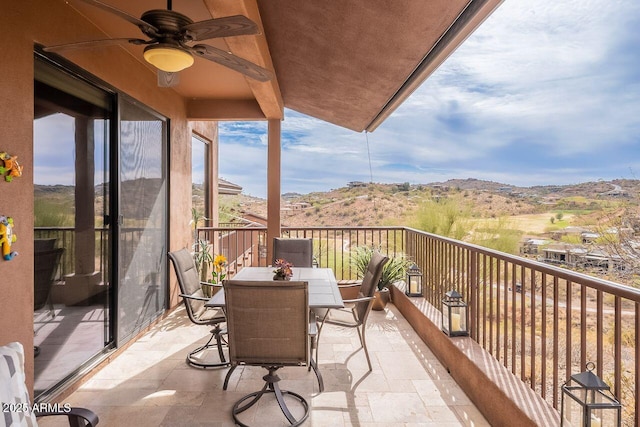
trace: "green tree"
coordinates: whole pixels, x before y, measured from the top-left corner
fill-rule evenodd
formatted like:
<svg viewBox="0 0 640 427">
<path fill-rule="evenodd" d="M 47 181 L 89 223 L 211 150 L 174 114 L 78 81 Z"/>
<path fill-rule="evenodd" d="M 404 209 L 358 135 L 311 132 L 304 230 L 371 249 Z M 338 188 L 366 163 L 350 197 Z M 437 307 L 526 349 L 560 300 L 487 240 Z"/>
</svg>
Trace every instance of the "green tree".
<svg viewBox="0 0 640 427">
<path fill-rule="evenodd" d="M 511 228 L 511 225 L 506 217 L 501 217 L 496 221 L 487 222 L 484 227 L 475 229 L 471 241 L 472 243 L 506 253 L 515 254 L 519 254 L 519 248 L 523 233 L 522 231 Z"/>
<path fill-rule="evenodd" d="M 452 199 L 440 199 L 438 202 L 431 200 L 423 202 L 416 212 L 415 217 L 408 221 L 413 227 L 431 233 L 462 240 L 468 233 L 470 229 L 469 218 L 471 217 L 469 208 Z"/>
</svg>

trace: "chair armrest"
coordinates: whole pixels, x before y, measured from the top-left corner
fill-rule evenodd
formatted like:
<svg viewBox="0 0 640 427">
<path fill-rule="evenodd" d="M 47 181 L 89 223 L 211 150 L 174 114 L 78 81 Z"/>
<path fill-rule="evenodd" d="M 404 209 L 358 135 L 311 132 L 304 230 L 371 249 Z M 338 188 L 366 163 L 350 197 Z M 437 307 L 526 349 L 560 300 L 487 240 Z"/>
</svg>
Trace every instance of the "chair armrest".
<svg viewBox="0 0 640 427">
<path fill-rule="evenodd" d="M 54 416 L 67 416 L 71 427 L 80 427 L 84 426 L 89 427 L 97 426 L 99 420 L 98 416 L 92 411 L 86 408 L 72 407 L 67 411 L 34 411 L 35 417 Z"/>
<path fill-rule="evenodd" d="M 200 285 L 203 285 L 217 287 L 222 288 L 223 286 L 222 284 L 218 283 L 202 282 L 201 280 Z"/>
<path fill-rule="evenodd" d="M 317 335 L 318 331 L 317 321 L 316 316 L 310 316 L 309 325 L 309 335 L 313 337 L 315 337 Z"/>
<path fill-rule="evenodd" d="M 352 299 L 346 299 L 342 301 L 345 303 L 351 303 L 362 302 L 372 300 L 376 297 L 371 296 L 373 297 L 363 297 Z"/>
<path fill-rule="evenodd" d="M 360 287 L 362 283 L 360 282 L 362 281 L 353 281 L 355 282 L 347 283 L 342 283 L 338 282 L 338 288 L 343 289 L 343 288 Z"/>
<path fill-rule="evenodd" d="M 200 301 L 205 301 L 205 302 L 210 300 L 210 298 L 204 297 L 199 297 L 186 294 L 179 294 L 180 297 L 187 299 L 195 300 Z"/>
<path fill-rule="evenodd" d="M 338 285 L 339 291 L 343 300 L 356 298 L 360 289 L 361 285 L 361 281 L 342 281 L 342 284 L 339 280 Z"/>
</svg>

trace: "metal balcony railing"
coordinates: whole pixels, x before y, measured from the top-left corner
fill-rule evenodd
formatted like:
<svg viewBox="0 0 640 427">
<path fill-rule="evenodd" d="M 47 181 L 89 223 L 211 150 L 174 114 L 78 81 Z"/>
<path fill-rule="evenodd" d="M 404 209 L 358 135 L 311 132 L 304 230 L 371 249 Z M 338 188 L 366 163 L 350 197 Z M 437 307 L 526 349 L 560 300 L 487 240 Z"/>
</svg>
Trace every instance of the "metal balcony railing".
<svg viewBox="0 0 640 427">
<path fill-rule="evenodd" d="M 356 273 L 350 260 L 351 248 L 362 245 L 374 246 L 390 257 L 403 252 L 414 261 L 423 272 L 424 296 L 431 305 L 439 309 L 444 292 L 454 289 L 461 293 L 469 306 L 470 336 L 490 354 L 544 399 L 558 409 L 560 401 L 560 387 L 571 375 L 585 370 L 587 362 L 595 362 L 597 375 L 606 381 L 623 404 L 624 425 L 638 425 L 640 376 L 640 290 L 565 269 L 404 227 L 283 227 L 283 236 L 314 239 L 314 256 L 320 266 L 333 268 L 338 279 L 353 279 Z M 244 265 L 264 266 L 270 264 L 266 257 L 266 227 L 246 228 L 206 228 L 197 230 L 199 238 L 212 242 L 217 253 L 223 253 L 230 261 L 231 273 Z"/>
<path fill-rule="evenodd" d="M 557 408 L 560 400 L 560 386 L 573 374 L 584 370 L 587 362 L 592 361 L 596 366 L 596 373 L 608 383 L 623 405 L 625 425 L 638 425 L 640 377 L 640 290 L 565 269 L 404 227 L 288 227 L 282 229 L 285 237 L 313 239 L 315 258 L 319 266 L 333 268 L 338 279 L 354 279 L 357 274 L 351 263 L 351 248 L 363 245 L 373 246 L 389 256 L 404 253 L 416 263 L 423 272 L 424 298 L 437 309 L 445 292 L 455 288 L 469 305 L 469 322 L 471 337 L 490 354 L 543 398 Z M 219 227 L 198 229 L 198 239 L 208 241 L 214 251 L 227 257 L 231 274 L 244 266 L 265 266 L 271 263 L 267 260 L 265 227 Z M 73 272 L 74 228 L 37 228 L 35 234 L 37 238 L 57 237 L 59 247 L 67 248 L 62 263 L 61 275 Z M 96 243 L 104 246 L 108 242 L 102 230 L 96 230 Z M 96 261 L 96 268 L 105 272 L 105 261 L 101 255 Z M 138 231 L 130 230 L 132 236 Z"/>
</svg>

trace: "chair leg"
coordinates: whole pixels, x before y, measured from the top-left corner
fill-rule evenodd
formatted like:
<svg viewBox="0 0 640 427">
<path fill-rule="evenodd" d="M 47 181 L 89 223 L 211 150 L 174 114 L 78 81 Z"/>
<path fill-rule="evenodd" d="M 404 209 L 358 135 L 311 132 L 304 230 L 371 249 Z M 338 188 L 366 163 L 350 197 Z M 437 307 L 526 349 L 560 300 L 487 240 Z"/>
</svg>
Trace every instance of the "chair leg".
<svg viewBox="0 0 640 427">
<path fill-rule="evenodd" d="M 317 331 L 315 338 L 315 361 L 319 361 L 319 344 L 321 332 L 329 314 L 331 309 L 327 309 L 318 326 Z M 312 350 L 313 352 L 313 347 Z M 323 390 L 323 385 L 322 388 Z"/>
<path fill-rule="evenodd" d="M 319 391 L 322 392 L 324 391 L 324 385 L 322 376 L 317 365 L 317 362 L 312 358 L 311 357 L 310 364 L 310 368 L 312 368 L 317 378 L 319 387 Z"/>
<path fill-rule="evenodd" d="M 239 365 L 233 365 L 228 371 L 225 377 L 224 383 L 223 386 L 223 390 L 227 390 L 229 381 L 231 376 L 233 372 L 237 367 Z"/>
<path fill-rule="evenodd" d="M 363 337 L 364 333 L 364 328 L 362 332 L 360 330 L 360 326 L 356 326 L 357 334 L 358 332 L 359 341 L 361 342 L 361 346 L 363 347 L 365 346 Z"/>
<path fill-rule="evenodd" d="M 364 324 L 360 327 L 362 327 L 362 331 L 360 334 L 360 328 L 358 327 L 356 328 L 358 331 L 367 361 L 369 367 L 369 371 L 372 371 L 372 367 L 366 343 L 365 332 L 365 326 Z"/>
<path fill-rule="evenodd" d="M 299 426 L 308 418 L 309 412 L 309 406 L 307 401 L 299 394 L 289 391 L 280 390 L 278 383 L 280 379 L 276 373 L 277 367 L 268 367 L 269 373 L 263 377 L 265 384 L 263 388 L 259 391 L 248 394 L 235 403 L 232 410 L 233 417 L 236 424 L 243 427 L 249 427 L 238 419 L 238 415 L 251 407 L 266 393 L 274 393 L 281 410 L 291 425 L 292 426 Z M 304 415 L 298 420 L 292 415 L 284 400 L 284 395 L 288 395 L 294 398 L 300 402 L 304 409 Z M 244 401 L 248 401 L 245 405 Z"/>
<path fill-rule="evenodd" d="M 56 317 L 55 309 L 50 295 L 48 296 L 47 302 L 49 306 L 50 316 L 51 314 L 52 319 Z"/>
<path fill-rule="evenodd" d="M 294 425 L 298 425 L 300 424 L 291 413 L 284 400 L 283 391 L 281 391 L 277 382 L 270 385 L 276 397 L 276 399 L 282 411 L 290 424 Z M 306 400 L 299 395 L 295 393 L 288 391 L 284 391 L 284 393 L 298 397 L 306 408 L 307 410 Z M 307 411 L 304 418 L 308 415 L 308 411 Z"/>
<path fill-rule="evenodd" d="M 206 344 L 195 349 L 188 354 L 186 358 L 187 363 L 191 366 L 199 368 L 215 368 L 226 367 L 230 364 L 224 354 L 224 347 L 227 345 L 223 342 L 222 335 L 222 330 L 218 324 L 211 331 L 211 335 Z M 220 362 L 212 363 L 206 363 L 193 356 L 215 346 L 217 348 L 220 359 Z M 215 340 L 214 344 L 211 343 Z"/>
<path fill-rule="evenodd" d="M 225 358 L 224 351 L 223 353 L 223 348 L 222 337 L 220 333 L 216 333 L 215 335 L 217 348 L 218 348 L 218 352 L 220 360 L 223 363 L 228 363 Z"/>
</svg>

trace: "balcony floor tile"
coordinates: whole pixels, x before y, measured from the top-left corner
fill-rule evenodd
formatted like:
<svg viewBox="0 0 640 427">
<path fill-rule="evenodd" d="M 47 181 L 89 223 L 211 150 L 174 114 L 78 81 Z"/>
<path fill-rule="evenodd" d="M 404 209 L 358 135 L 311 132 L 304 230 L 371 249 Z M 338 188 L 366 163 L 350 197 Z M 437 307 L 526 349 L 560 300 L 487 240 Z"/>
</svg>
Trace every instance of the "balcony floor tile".
<svg viewBox="0 0 640 427">
<path fill-rule="evenodd" d="M 489 426 L 487 422 L 393 305 L 389 304 L 386 310 L 370 313 L 367 341 L 374 370 L 370 373 L 355 330 L 332 325 L 324 326 L 320 340 L 319 363 L 325 382 L 325 391 L 320 394 L 314 374 L 302 368 L 281 369 L 282 387 L 299 393 L 308 400 L 312 411 L 305 425 L 330 426 Z M 208 328 L 190 324 L 183 309 L 179 308 L 85 383 L 64 402 L 93 409 L 100 416 L 100 426 L 136 425 L 141 426 L 234 426 L 230 408 L 241 397 L 262 387 L 263 369 L 254 367 L 239 368 L 233 373 L 227 392 L 221 389 L 227 369 L 202 370 L 189 367 L 184 360 L 187 352 L 208 338 Z M 264 426 L 287 425 L 275 401 L 268 397 L 242 415 L 246 423 Z M 65 425 L 65 419 L 39 419 L 41 426 Z"/>
</svg>

